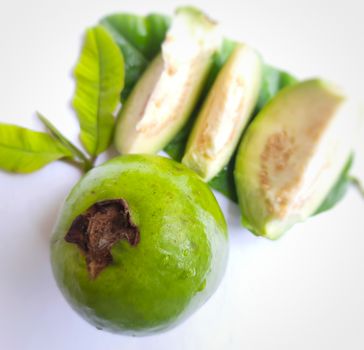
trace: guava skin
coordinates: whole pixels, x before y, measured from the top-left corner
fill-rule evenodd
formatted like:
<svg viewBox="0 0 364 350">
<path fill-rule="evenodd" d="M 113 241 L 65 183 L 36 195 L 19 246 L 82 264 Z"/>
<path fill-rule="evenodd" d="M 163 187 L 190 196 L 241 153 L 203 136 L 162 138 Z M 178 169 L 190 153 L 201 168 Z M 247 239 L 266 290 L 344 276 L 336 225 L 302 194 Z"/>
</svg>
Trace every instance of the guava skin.
<svg viewBox="0 0 364 350">
<path fill-rule="evenodd" d="M 167 158 L 149 155 L 128 155 L 116 158 L 92 170 L 81 179 L 68 196 L 62 210 L 51 241 L 51 257 L 53 272 L 58 285 L 63 294 L 72 307 L 85 319 L 98 328 L 117 333 L 133 335 L 146 335 L 166 330 L 175 326 L 204 304 L 217 288 L 225 270 L 228 252 L 228 239 L 226 222 L 214 196 L 206 184 L 202 182 L 196 174 L 182 165 Z M 75 218 L 84 212 L 96 202 L 123 198 L 128 204 L 132 220 L 140 231 L 140 241 L 134 247 L 125 240 L 121 240 L 112 247 L 113 262 L 103 270 L 95 279 L 91 279 L 87 270 L 86 259 L 77 245 L 65 241 L 65 236 Z"/>
</svg>

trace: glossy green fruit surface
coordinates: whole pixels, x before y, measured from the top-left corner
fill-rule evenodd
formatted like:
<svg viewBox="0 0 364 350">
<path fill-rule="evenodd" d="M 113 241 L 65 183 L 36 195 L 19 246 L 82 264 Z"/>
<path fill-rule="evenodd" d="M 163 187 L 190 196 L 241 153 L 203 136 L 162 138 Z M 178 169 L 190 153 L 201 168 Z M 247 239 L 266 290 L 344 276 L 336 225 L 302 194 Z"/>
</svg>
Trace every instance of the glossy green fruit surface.
<svg viewBox="0 0 364 350">
<path fill-rule="evenodd" d="M 168 329 L 178 324 L 204 303 L 217 288 L 225 269 L 228 250 L 228 240 L 226 222 L 216 200 L 207 185 L 202 182 L 197 175 L 182 165 L 163 157 L 147 155 L 129 155 L 116 158 L 90 171 L 74 188 L 66 200 L 51 241 L 51 256 L 53 271 L 58 285 L 66 299 L 79 314 L 96 327 L 123 334 L 144 335 Z M 121 237 L 111 244 L 105 232 L 107 225 L 111 227 L 109 232 L 115 233 L 114 228 L 124 226 Z M 107 222 L 104 213 L 108 209 L 114 216 Z"/>
</svg>

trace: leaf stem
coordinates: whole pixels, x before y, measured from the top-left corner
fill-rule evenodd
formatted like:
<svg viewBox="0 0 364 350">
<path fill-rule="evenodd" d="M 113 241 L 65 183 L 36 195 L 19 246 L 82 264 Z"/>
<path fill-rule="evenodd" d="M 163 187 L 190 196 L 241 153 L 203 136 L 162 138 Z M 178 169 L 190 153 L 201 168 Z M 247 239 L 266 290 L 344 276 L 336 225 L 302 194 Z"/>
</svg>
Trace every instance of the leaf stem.
<svg viewBox="0 0 364 350">
<path fill-rule="evenodd" d="M 357 190 L 359 193 L 363 198 L 364 200 L 364 187 L 362 183 L 357 177 L 352 176 L 351 175 L 350 180 L 352 184 Z"/>
<path fill-rule="evenodd" d="M 36 112 L 37 116 L 44 125 L 51 135 L 65 146 L 73 154 L 73 159 L 69 158 L 63 159 L 68 163 L 73 165 L 79 168 L 84 172 L 89 171 L 94 165 L 96 157 L 89 158 L 76 146 L 57 129 L 51 122 L 40 113 Z"/>
<path fill-rule="evenodd" d="M 81 162 L 71 158 L 64 158 L 60 160 L 62 161 L 77 168 L 82 172 L 87 172 L 85 163 L 83 162 Z"/>
<path fill-rule="evenodd" d="M 83 169 L 85 173 L 87 172 L 94 167 L 94 159 L 88 159 L 86 157 L 83 163 Z"/>
</svg>

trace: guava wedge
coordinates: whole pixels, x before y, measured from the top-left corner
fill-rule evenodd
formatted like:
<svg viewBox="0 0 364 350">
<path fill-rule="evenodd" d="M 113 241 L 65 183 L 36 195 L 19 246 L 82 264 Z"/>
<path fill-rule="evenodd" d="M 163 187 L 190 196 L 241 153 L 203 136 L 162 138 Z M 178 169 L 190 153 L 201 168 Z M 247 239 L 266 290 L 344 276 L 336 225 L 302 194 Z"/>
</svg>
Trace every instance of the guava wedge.
<svg viewBox="0 0 364 350">
<path fill-rule="evenodd" d="M 235 168 L 235 178 L 243 225 L 256 234 L 272 239 L 278 238 L 294 224 L 304 220 L 317 210 L 338 179 L 350 155 L 352 148 L 351 142 L 354 126 L 352 105 L 346 101 L 341 92 L 330 83 L 316 79 L 295 84 L 282 90 L 267 104 L 250 125 L 239 147 Z"/>
<path fill-rule="evenodd" d="M 214 196 L 206 184 L 193 172 L 181 164 L 169 159 L 152 155 L 127 155 L 115 158 L 92 170 L 79 181 L 66 199 L 51 241 L 51 259 L 54 276 L 60 289 L 68 302 L 83 318 L 98 328 L 121 334 L 144 335 L 160 332 L 175 326 L 204 304 L 216 289 L 224 273 L 228 251 L 228 239 L 226 222 Z"/>
<path fill-rule="evenodd" d="M 115 134 L 115 145 L 118 151 L 123 154 L 138 153 L 155 153 L 164 148 L 168 143 L 184 125 L 187 121 L 197 101 L 206 78 L 213 61 L 213 55 L 219 48 L 222 42 L 222 37 L 218 25 L 197 9 L 190 7 L 183 7 L 177 10 L 162 46 L 161 52 L 151 63 L 135 86 L 131 94 L 122 108 L 118 117 Z"/>
<path fill-rule="evenodd" d="M 206 182 L 215 177 L 229 161 L 249 120 L 258 99 L 262 76 L 262 66 L 261 59 L 255 51 L 247 45 L 237 44 L 231 55 L 217 77 L 199 114 L 189 137 L 182 163 L 198 173 Z"/>
</svg>

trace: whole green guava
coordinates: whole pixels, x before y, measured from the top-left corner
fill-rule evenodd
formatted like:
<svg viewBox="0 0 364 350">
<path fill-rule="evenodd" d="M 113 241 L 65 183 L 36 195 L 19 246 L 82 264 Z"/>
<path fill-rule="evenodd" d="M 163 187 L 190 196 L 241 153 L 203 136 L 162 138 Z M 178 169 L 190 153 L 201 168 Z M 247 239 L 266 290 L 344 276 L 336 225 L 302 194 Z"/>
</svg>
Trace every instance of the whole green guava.
<svg viewBox="0 0 364 350">
<path fill-rule="evenodd" d="M 163 157 L 147 155 L 129 155 L 116 158 L 92 170 L 79 181 L 66 200 L 51 240 L 51 257 L 53 272 L 58 285 L 70 305 L 85 319 L 98 328 L 118 333 L 134 335 L 145 335 L 171 328 L 186 318 L 206 301 L 216 289 L 223 275 L 227 261 L 228 241 L 226 222 L 214 196 L 206 184 L 194 173 L 181 164 Z"/>
</svg>

